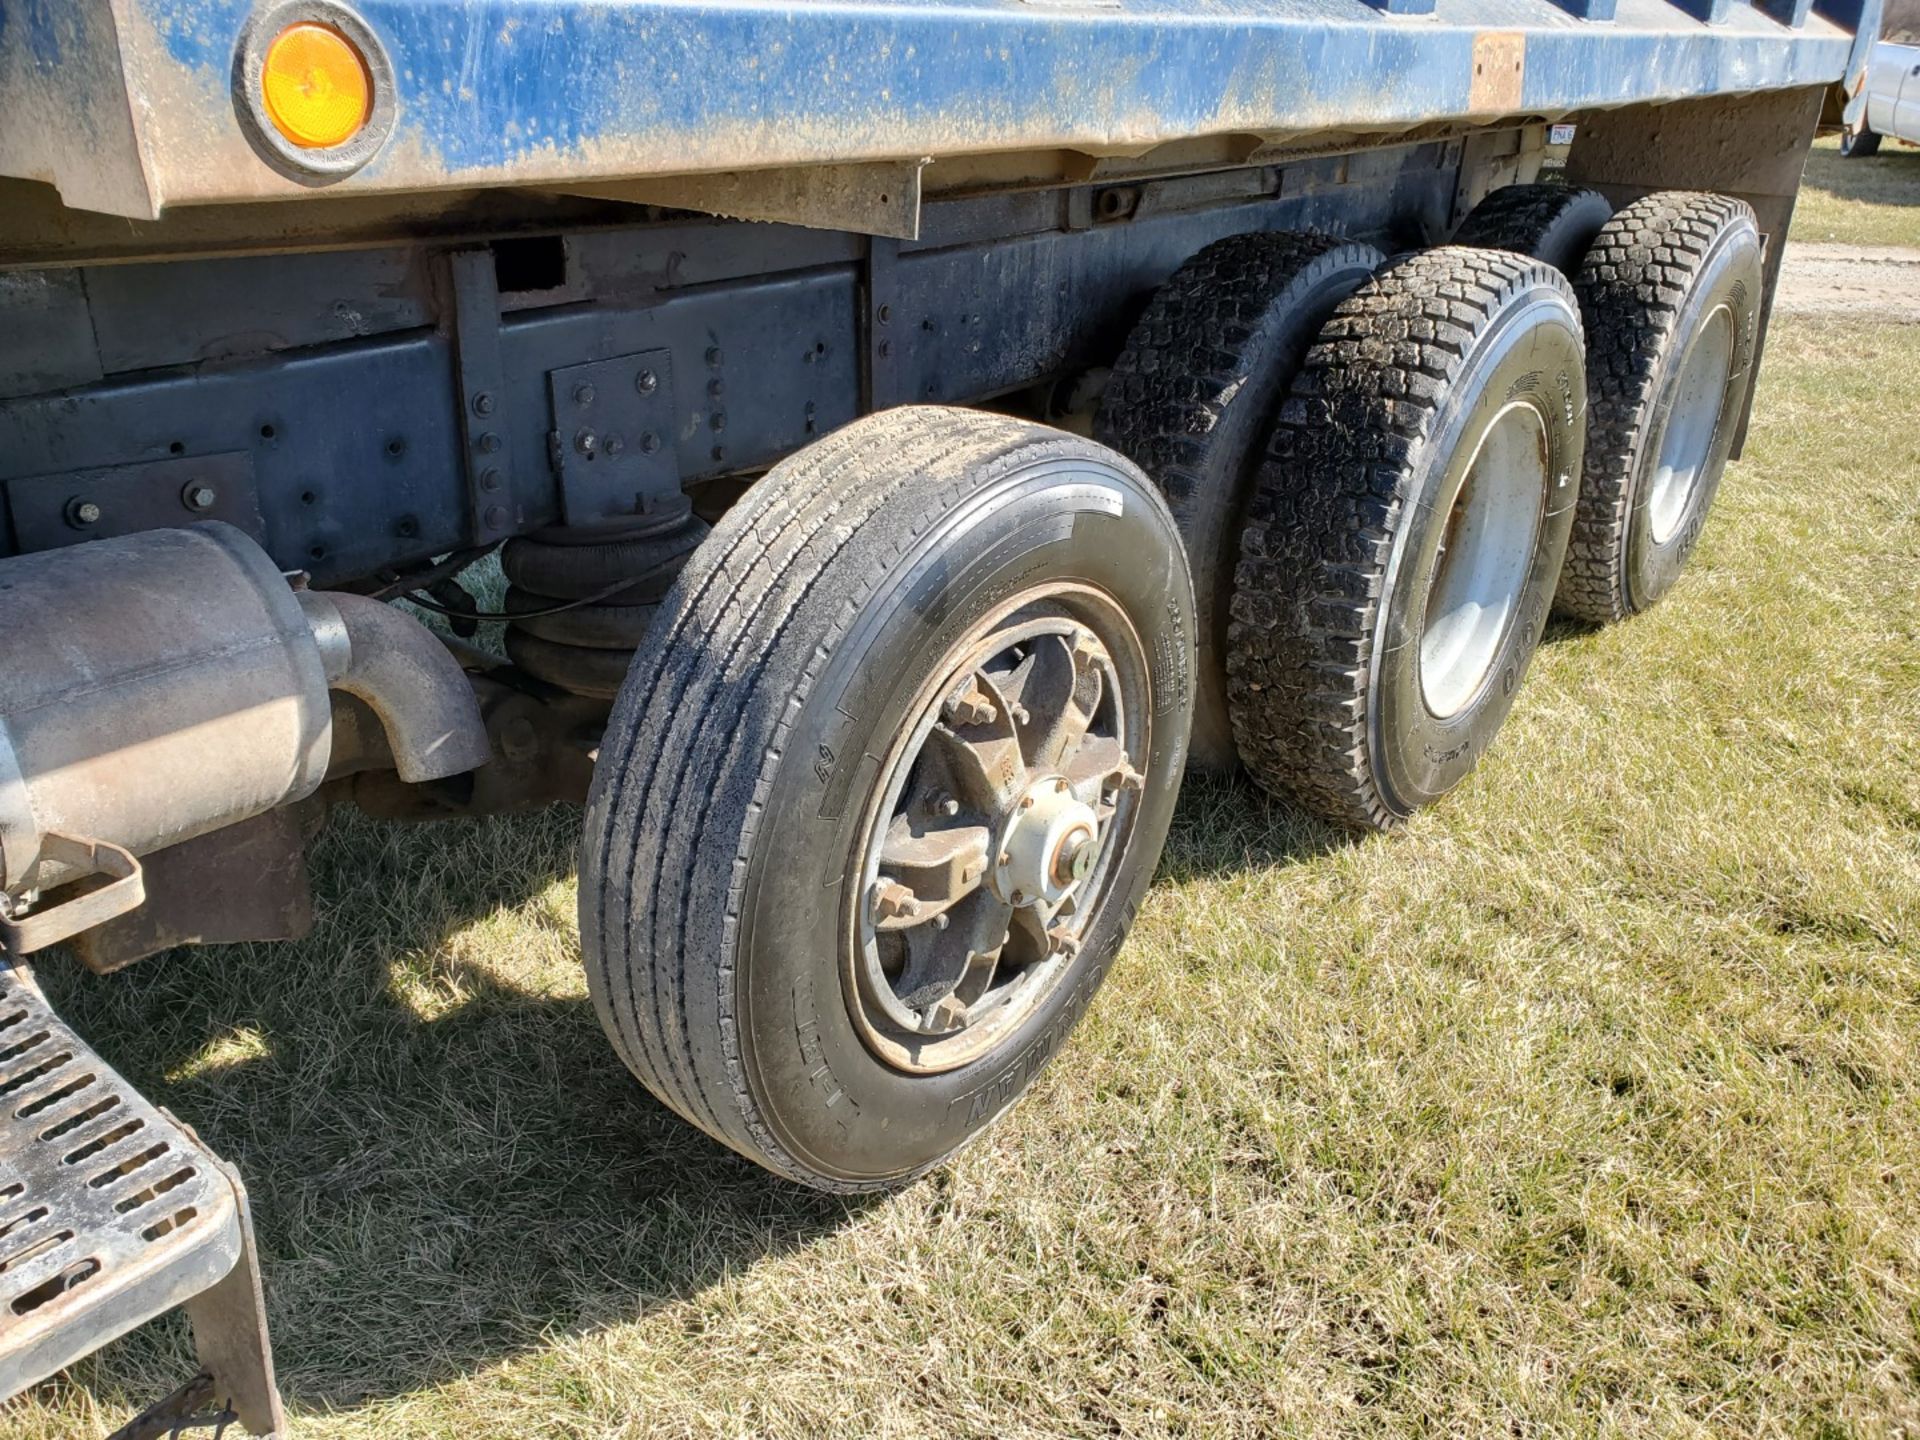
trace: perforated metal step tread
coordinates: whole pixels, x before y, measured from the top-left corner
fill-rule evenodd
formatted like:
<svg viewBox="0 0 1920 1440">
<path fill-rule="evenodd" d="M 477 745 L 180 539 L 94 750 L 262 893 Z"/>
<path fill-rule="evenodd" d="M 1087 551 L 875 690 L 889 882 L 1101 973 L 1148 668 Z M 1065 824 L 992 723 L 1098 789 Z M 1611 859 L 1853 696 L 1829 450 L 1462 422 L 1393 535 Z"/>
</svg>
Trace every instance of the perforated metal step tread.
<svg viewBox="0 0 1920 1440">
<path fill-rule="evenodd" d="M 22 971 L 0 962 L 0 1400 L 54 1373 L 99 1346 L 213 1286 L 231 1271 L 243 1251 L 242 1217 L 234 1186 L 198 1140 L 127 1084 L 60 1020 Z"/>
</svg>

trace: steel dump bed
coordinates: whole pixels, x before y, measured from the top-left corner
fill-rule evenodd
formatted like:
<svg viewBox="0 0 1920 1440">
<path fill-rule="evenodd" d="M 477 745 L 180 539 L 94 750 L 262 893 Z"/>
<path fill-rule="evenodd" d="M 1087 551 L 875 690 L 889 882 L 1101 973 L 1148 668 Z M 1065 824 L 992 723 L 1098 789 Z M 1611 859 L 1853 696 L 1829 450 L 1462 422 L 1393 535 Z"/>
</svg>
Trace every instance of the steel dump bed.
<svg viewBox="0 0 1920 1440">
<path fill-rule="evenodd" d="M 712 172 L 1056 151 L 1111 157 L 1205 137 L 1240 139 L 1244 156 L 1259 145 L 1338 133 L 1393 134 L 1464 120 L 1557 116 L 1599 108 L 1840 82 L 1858 62 L 1876 0 L 1750 4 L 1725 0 L 1383 0 L 1089 0 L 835 0 L 774 5 L 753 0 L 493 0 L 368 0 L 354 7 L 387 52 L 394 90 L 391 133 L 369 164 L 325 187 L 334 193 L 420 192 L 481 187 L 571 185 Z M 240 0 L 7 0 L 0 4 L 0 174 L 52 182 L 68 206 L 150 218 L 164 207 L 314 194 L 313 177 L 288 178 L 260 160 L 236 120 L 236 48 L 249 23 L 277 7 Z"/>
</svg>

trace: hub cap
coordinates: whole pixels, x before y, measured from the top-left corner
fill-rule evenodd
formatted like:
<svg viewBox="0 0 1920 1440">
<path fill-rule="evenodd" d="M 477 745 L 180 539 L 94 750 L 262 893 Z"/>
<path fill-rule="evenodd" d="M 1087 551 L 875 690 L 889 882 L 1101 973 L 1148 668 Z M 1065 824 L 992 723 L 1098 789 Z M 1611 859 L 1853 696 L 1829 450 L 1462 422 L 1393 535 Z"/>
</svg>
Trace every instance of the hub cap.
<svg viewBox="0 0 1920 1440">
<path fill-rule="evenodd" d="M 1649 535 L 1655 546 L 1667 543 L 1679 528 L 1700 480 L 1717 435 L 1733 358 L 1733 321 L 1729 308 L 1717 308 L 1696 331 L 1684 360 L 1662 438 L 1647 504 Z"/>
<path fill-rule="evenodd" d="M 1500 653 L 1530 571 L 1548 487 L 1548 438 L 1539 414 L 1531 405 L 1517 402 L 1506 407 L 1487 429 L 1448 505 L 1448 519 L 1440 535 L 1427 597 L 1420 649 L 1420 680 L 1427 709 L 1437 718 L 1448 719 L 1466 708 L 1483 687 Z"/>
<path fill-rule="evenodd" d="M 887 767 L 867 835 L 854 937 L 849 1005 L 864 1040 L 880 1058 L 902 1070 L 949 1070 L 980 1056 L 1019 1026 L 1054 991 L 1081 944 L 1124 849 L 1141 780 L 1135 756 L 1144 755 L 1147 670 L 1139 642 L 1122 615 L 1101 597 L 1075 587 L 1052 587 L 1020 598 L 945 657 Z"/>
</svg>

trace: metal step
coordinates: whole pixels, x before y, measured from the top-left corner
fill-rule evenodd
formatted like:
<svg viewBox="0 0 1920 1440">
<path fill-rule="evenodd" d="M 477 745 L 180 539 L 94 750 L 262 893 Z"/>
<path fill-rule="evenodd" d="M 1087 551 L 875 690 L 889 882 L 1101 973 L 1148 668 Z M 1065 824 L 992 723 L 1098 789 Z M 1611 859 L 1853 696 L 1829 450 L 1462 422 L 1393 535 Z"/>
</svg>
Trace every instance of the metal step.
<svg viewBox="0 0 1920 1440">
<path fill-rule="evenodd" d="M 123 1080 L 53 1012 L 23 969 L 0 963 L 0 1401 L 45 1378 L 121 1334 L 213 1288 L 232 1275 L 251 1248 L 243 1194 L 228 1171 L 194 1136 Z"/>
</svg>

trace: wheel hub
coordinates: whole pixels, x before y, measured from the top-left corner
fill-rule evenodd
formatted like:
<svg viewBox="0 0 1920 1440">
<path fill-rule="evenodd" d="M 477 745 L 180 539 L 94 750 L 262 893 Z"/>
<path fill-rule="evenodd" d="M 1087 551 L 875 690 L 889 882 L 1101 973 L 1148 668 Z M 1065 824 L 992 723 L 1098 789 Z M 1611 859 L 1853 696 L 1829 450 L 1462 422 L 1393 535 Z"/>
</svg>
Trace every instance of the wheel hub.
<svg viewBox="0 0 1920 1440">
<path fill-rule="evenodd" d="M 1486 684 L 1502 650 L 1530 570 L 1550 483 L 1546 431 L 1533 407 L 1515 402 L 1500 412 L 1481 439 L 1451 500 L 1433 559 L 1421 629 L 1419 678 L 1428 712 L 1447 720 L 1466 709 Z"/>
<path fill-rule="evenodd" d="M 1010 906 L 1057 906 L 1089 872 L 1097 855 L 1101 819 L 1094 808 L 1077 798 L 1065 777 L 1056 775 L 1037 780 L 1017 801 L 1008 820 L 998 859 L 989 880 L 994 892 Z"/>
<path fill-rule="evenodd" d="M 1682 362 L 1650 486 L 1647 506 L 1649 537 L 1656 546 L 1666 544 L 1679 530 L 1708 464 L 1719 429 L 1734 358 L 1734 329 L 1730 308 L 1721 305 L 1697 328 Z"/>
<path fill-rule="evenodd" d="M 981 1054 L 1044 1001 L 1075 954 L 1124 841 L 1141 778 L 1129 755 L 1140 722 L 1128 716 L 1147 692 L 1144 656 L 1125 621 L 1095 628 L 1067 604 L 1029 599 L 954 652 L 938 670 L 916 721 L 890 758 L 866 849 L 862 914 L 857 917 L 851 1007 L 864 1039 L 879 1056 L 901 1069 L 940 1072 Z"/>
</svg>

